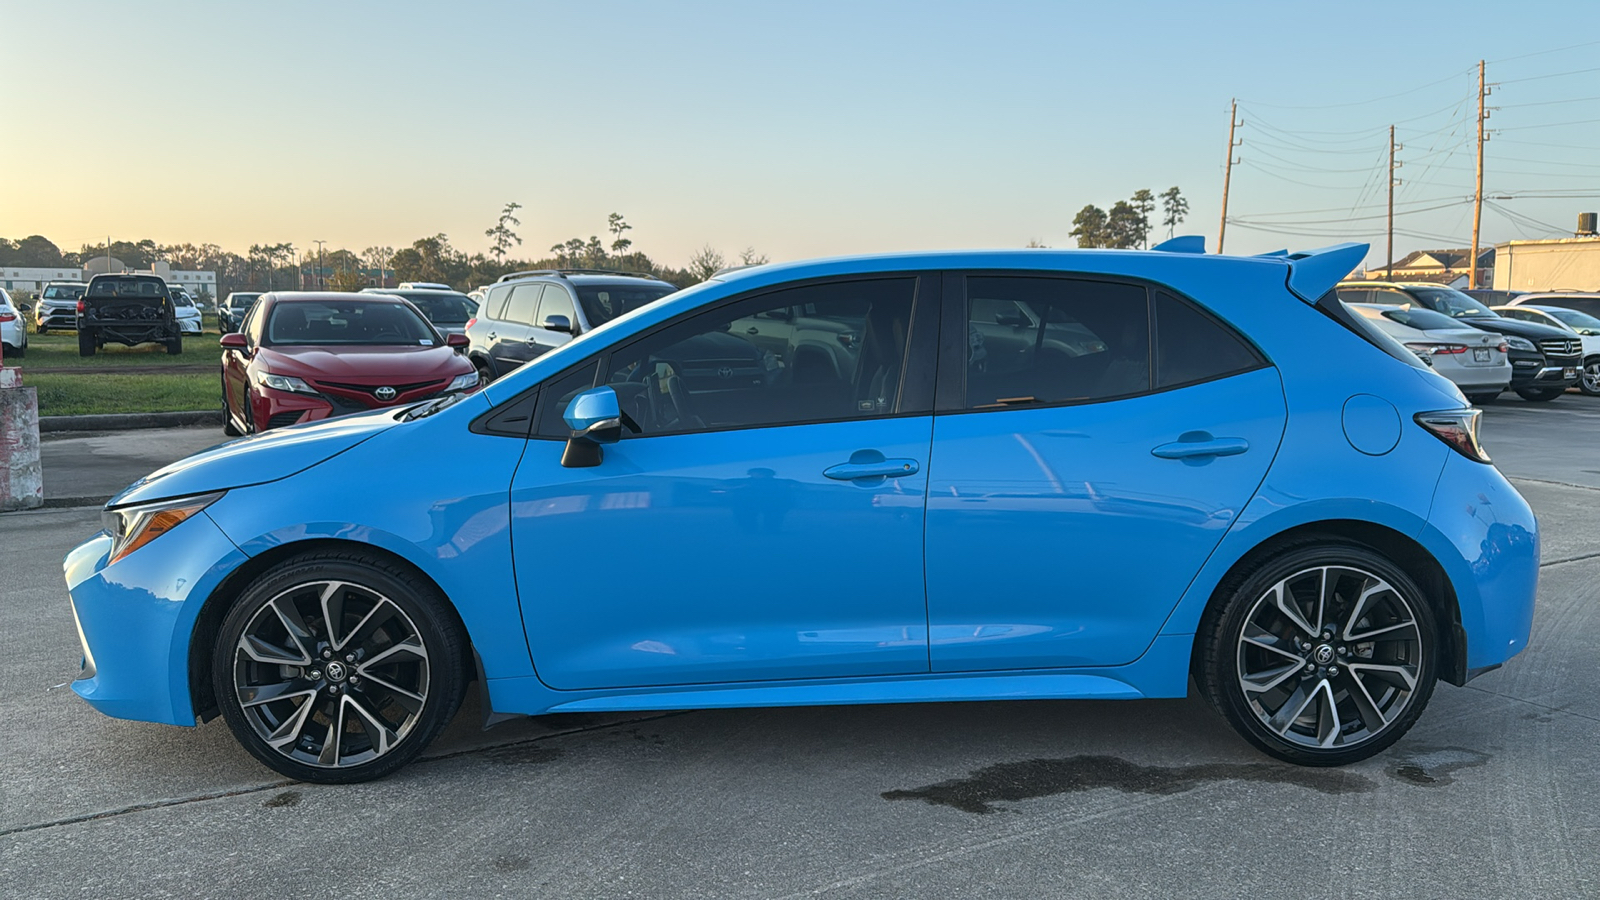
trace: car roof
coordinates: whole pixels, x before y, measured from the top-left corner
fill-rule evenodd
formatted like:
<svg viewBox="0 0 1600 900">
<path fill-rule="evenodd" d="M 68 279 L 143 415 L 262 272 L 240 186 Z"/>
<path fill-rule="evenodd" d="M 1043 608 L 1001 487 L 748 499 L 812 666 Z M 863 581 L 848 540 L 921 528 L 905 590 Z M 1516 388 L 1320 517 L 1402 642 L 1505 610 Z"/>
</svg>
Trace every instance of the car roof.
<svg viewBox="0 0 1600 900">
<path fill-rule="evenodd" d="M 1600 292 L 1570 290 L 1556 291 L 1528 292 L 1521 294 L 1516 298 L 1519 302 L 1515 305 L 1530 305 L 1526 301 L 1544 298 L 1600 298 Z"/>
<path fill-rule="evenodd" d="M 374 303 L 404 301 L 404 298 L 389 294 L 365 294 L 354 292 L 314 291 L 288 291 L 278 292 L 263 293 L 262 297 L 270 297 L 276 303 L 291 302 L 347 302 L 352 301 Z"/>
</svg>

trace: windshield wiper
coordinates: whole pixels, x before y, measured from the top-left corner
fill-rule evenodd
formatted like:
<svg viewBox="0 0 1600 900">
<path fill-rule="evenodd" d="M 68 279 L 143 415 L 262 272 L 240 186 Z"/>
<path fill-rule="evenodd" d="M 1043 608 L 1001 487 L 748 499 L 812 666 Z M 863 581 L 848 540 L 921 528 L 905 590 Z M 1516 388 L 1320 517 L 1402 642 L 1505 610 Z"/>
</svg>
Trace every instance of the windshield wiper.
<svg viewBox="0 0 1600 900">
<path fill-rule="evenodd" d="M 400 414 L 400 421 L 408 422 L 429 416 L 452 405 L 462 399 L 466 394 L 454 393 L 441 397 L 437 397 L 423 402 L 406 410 Z"/>
</svg>

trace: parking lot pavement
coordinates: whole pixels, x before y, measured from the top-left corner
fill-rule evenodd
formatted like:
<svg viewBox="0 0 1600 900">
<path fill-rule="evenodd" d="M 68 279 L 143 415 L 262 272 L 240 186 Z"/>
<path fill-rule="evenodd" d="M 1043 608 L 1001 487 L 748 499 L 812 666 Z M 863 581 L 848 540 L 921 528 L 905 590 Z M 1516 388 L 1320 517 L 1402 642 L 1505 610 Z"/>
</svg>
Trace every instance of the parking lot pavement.
<svg viewBox="0 0 1600 900">
<path fill-rule="evenodd" d="M 135 480 L 171 462 L 228 440 L 216 426 L 178 428 L 144 429 L 110 432 L 54 432 L 43 435 L 40 445 L 46 503 L 74 502 L 78 505 L 104 502 Z"/>
<path fill-rule="evenodd" d="M 79 654 L 56 560 L 97 525 L 95 509 L 59 509 L 0 515 L 0 642 L 0 894 L 23 897 L 459 896 L 686 897 L 1396 897 L 1600 897 L 1600 753 L 1600 510 L 1600 487 L 1583 479 L 1600 402 L 1571 396 L 1551 406 L 1505 402 L 1488 409 L 1485 439 L 1542 517 L 1545 558 L 1533 639 L 1526 653 L 1461 689 L 1442 684 L 1418 726 L 1386 754 L 1339 770 L 1283 766 L 1252 751 L 1199 701 L 1027 702 L 749 710 L 528 719 L 480 731 L 469 707 L 422 761 L 379 783 L 335 788 L 285 782 L 239 750 L 221 721 L 186 730 L 104 719 L 67 690 Z"/>
</svg>

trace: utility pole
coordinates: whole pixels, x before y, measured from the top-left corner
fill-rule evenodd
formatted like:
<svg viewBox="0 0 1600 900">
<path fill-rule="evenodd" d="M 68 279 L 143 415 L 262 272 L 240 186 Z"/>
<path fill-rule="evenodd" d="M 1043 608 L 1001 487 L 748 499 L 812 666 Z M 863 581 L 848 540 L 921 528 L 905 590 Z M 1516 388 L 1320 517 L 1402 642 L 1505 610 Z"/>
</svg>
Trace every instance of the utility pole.
<svg viewBox="0 0 1600 900">
<path fill-rule="evenodd" d="M 1485 79 L 1485 62 L 1480 60 L 1479 70 L 1478 93 L 1476 178 L 1472 238 L 1469 267 L 1469 289 L 1478 287 L 1478 253 L 1483 195 L 1483 171 L 1485 135 L 1484 123 L 1486 114 L 1484 102 L 1487 94 Z"/>
<path fill-rule="evenodd" d="M 1387 260 L 1385 280 L 1392 282 L 1394 222 L 1394 189 L 1400 182 L 1395 176 L 1396 169 L 1401 165 L 1396 160 L 1396 151 L 1403 148 L 1395 143 L 1395 126 L 1391 125 L 1389 131 L 1389 175 L 1387 229 Z"/>
<path fill-rule="evenodd" d="M 323 276 L 323 245 L 327 242 L 324 240 L 312 240 L 318 247 L 318 257 L 317 255 L 318 268 L 316 282 L 318 290 L 322 290 L 324 285 Z"/>
<path fill-rule="evenodd" d="M 1236 125 L 1241 124 L 1237 122 L 1237 102 L 1235 98 L 1231 103 L 1227 156 L 1225 164 L 1225 173 L 1221 215 L 1217 253 L 1223 252 L 1231 175 L 1231 168 L 1235 161 L 1233 157 L 1234 148 L 1242 144 L 1242 140 L 1236 144 L 1234 137 Z"/>
</svg>

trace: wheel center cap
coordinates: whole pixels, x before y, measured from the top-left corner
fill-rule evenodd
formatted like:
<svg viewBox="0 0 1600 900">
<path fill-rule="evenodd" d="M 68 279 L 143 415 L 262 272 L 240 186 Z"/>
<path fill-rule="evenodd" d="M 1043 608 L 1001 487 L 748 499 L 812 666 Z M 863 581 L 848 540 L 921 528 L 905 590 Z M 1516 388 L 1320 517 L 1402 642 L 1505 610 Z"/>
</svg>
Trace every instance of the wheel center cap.
<svg viewBox="0 0 1600 900">
<path fill-rule="evenodd" d="M 346 666 L 342 663 L 335 661 L 328 661 L 324 668 L 325 675 L 328 681 L 337 683 L 344 681 L 348 673 Z"/>
<path fill-rule="evenodd" d="M 1314 662 L 1319 665 L 1328 665 L 1335 659 L 1335 650 L 1330 644 L 1321 644 L 1314 649 L 1312 655 Z"/>
</svg>

